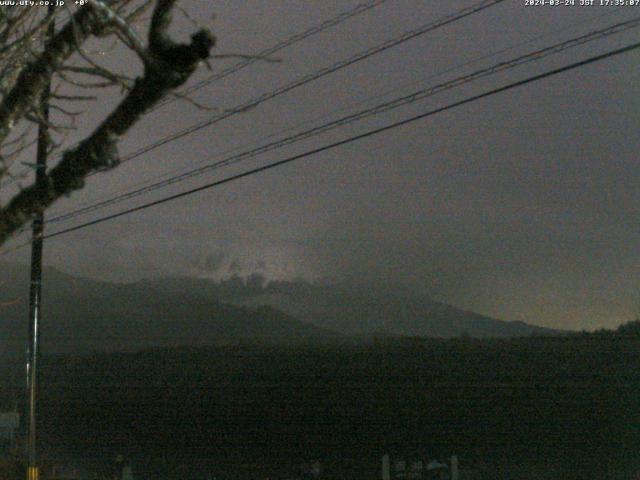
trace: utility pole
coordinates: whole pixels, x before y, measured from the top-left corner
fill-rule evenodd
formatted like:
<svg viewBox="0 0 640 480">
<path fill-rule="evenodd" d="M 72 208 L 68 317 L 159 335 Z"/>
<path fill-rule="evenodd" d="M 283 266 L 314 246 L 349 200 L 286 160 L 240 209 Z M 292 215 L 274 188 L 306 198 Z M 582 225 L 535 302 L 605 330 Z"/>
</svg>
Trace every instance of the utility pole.
<svg viewBox="0 0 640 480">
<path fill-rule="evenodd" d="M 32 228 L 31 270 L 30 287 L 29 312 L 29 330 L 27 350 L 27 362 L 26 366 L 28 407 L 28 429 L 26 433 L 27 447 L 27 480 L 38 480 L 39 474 L 36 455 L 37 383 L 38 378 L 37 371 L 39 355 L 39 347 L 38 343 L 40 326 L 41 308 L 42 265 L 43 247 L 44 215 L 42 211 L 34 217 Z M 36 173 L 35 185 L 39 189 L 46 189 L 46 167 L 49 142 L 48 122 L 49 118 L 50 81 L 48 81 L 41 94 L 39 107 L 40 121 L 38 129 Z M 53 0 L 49 5 L 47 13 L 49 23 L 44 40 L 44 49 L 48 44 L 55 34 L 55 22 L 53 16 L 55 7 Z"/>
</svg>

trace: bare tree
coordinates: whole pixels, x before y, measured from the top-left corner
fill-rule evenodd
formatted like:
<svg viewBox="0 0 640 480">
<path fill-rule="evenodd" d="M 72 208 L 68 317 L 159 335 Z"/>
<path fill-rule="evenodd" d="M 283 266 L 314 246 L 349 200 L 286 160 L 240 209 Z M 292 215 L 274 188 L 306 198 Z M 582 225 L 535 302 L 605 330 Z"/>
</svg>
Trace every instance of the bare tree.
<svg viewBox="0 0 640 480">
<path fill-rule="evenodd" d="M 41 95 L 51 84 L 53 106 L 68 122 L 49 123 L 51 149 L 60 148 L 78 113 L 64 107 L 71 102 L 85 102 L 93 100 L 92 89 L 118 86 L 122 91 L 122 98 L 113 111 L 102 120 L 92 133 L 72 147 L 61 150 L 60 160 L 48 171 L 43 186 L 33 185 L 22 188 L 0 208 L 0 246 L 4 243 L 36 214 L 53 204 L 57 199 L 83 187 L 86 177 L 93 172 L 115 168 L 119 162 L 117 147 L 119 139 L 152 107 L 187 81 L 200 64 L 209 58 L 216 39 L 208 29 L 202 28 L 194 32 L 189 43 L 177 43 L 169 37 L 168 31 L 177 0 L 85 0 L 84 5 L 72 11 L 66 10 L 57 14 L 68 13 L 67 17 L 46 44 L 42 42 L 51 18 L 43 14 L 43 10 L 26 7 L 0 8 L 0 181 L 9 178 L 9 165 L 30 143 L 30 127 L 45 122 L 39 107 Z M 143 73 L 134 80 L 103 66 L 83 46 L 92 38 L 114 38 L 136 54 L 143 66 Z M 132 24 L 148 11 L 152 13 L 144 42 Z M 70 95 L 61 92 L 75 92 Z"/>
</svg>

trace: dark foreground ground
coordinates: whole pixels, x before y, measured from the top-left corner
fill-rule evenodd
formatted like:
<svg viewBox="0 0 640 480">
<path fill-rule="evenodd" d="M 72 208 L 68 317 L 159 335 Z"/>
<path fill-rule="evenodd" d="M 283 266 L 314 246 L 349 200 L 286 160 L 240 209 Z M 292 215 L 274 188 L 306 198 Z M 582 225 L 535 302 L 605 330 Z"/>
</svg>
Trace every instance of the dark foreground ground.
<svg viewBox="0 0 640 480">
<path fill-rule="evenodd" d="M 122 354 L 98 354 L 87 357 L 46 357 L 43 363 L 40 428 L 42 453 L 57 461 L 90 465 L 91 470 L 105 472 L 120 452 L 132 463 L 136 478 L 155 479 L 227 478 L 231 479 L 290 478 L 300 473 L 302 464 L 317 458 L 323 465 L 323 478 L 380 479 L 380 457 L 386 452 L 408 459 L 442 459 L 456 453 L 463 468 L 472 468 L 481 479 L 635 479 L 640 471 L 640 339 L 578 337 L 501 340 L 438 340 L 400 339 L 358 344 L 312 344 L 281 347 L 252 345 L 203 348 L 178 348 Z"/>
</svg>

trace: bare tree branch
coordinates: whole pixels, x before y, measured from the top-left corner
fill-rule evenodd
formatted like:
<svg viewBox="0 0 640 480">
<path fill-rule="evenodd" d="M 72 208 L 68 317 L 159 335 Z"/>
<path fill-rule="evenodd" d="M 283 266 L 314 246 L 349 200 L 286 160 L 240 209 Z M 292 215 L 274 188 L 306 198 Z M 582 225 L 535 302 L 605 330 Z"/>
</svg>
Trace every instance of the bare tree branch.
<svg viewBox="0 0 640 480">
<path fill-rule="evenodd" d="M 68 76 L 65 75 L 61 72 L 67 72 L 81 74 L 91 76 L 97 76 L 107 80 L 106 86 L 121 85 L 125 90 L 129 90 L 132 87 L 133 79 L 122 75 L 117 74 L 107 69 L 102 67 L 95 62 L 91 62 L 92 67 L 66 66 L 56 73 L 67 82 L 77 86 L 93 88 L 99 87 L 105 85 L 104 82 L 98 84 L 94 83 L 86 83 L 70 80 Z"/>
<path fill-rule="evenodd" d="M 138 54 L 141 58 L 145 58 L 147 54 L 146 49 L 142 41 L 137 34 L 126 21 L 101 0 L 89 0 L 89 3 L 97 9 L 104 15 L 107 22 L 108 23 L 116 27 L 118 33 L 123 37 L 126 44 Z"/>
<path fill-rule="evenodd" d="M 47 208 L 59 198 L 83 187 L 86 176 L 90 173 L 115 167 L 118 163 L 117 142 L 146 112 L 172 91 L 184 84 L 200 63 L 207 59 L 215 42 L 214 36 L 207 29 L 202 29 L 193 34 L 189 44 L 175 43 L 168 35 L 172 9 L 176 0 L 157 0 L 151 21 L 148 37 L 148 46 L 143 57 L 144 74 L 136 79 L 132 88 L 117 107 L 98 127 L 93 133 L 76 147 L 64 153 L 59 163 L 48 172 L 46 185 L 43 189 L 33 185 L 21 191 L 0 211 L 0 245 L 4 242 L 35 214 Z M 37 82 L 46 80 L 54 71 L 62 66 L 62 59 L 68 58 L 72 51 L 77 45 L 72 26 L 68 26 L 54 38 L 55 46 L 50 47 L 29 70 L 27 77 Z M 0 142 L 7 136 L 15 120 L 29 111 L 39 88 L 25 87 L 26 91 L 14 94 L 10 102 L 0 108 Z M 97 29 L 104 27 L 104 17 L 99 18 L 87 9 L 77 14 L 75 21 L 78 32 L 85 39 Z"/>
<path fill-rule="evenodd" d="M 57 34 L 35 62 L 31 63 L 21 71 L 11 90 L 2 100 L 0 104 L 0 143 L 4 142 L 14 126 L 32 107 L 36 103 L 41 92 L 52 76 L 75 51 L 79 46 L 78 42 L 83 42 L 91 35 L 99 31 L 104 25 L 105 20 L 96 15 L 94 9 L 85 7 L 78 10 L 71 21 Z"/>
</svg>

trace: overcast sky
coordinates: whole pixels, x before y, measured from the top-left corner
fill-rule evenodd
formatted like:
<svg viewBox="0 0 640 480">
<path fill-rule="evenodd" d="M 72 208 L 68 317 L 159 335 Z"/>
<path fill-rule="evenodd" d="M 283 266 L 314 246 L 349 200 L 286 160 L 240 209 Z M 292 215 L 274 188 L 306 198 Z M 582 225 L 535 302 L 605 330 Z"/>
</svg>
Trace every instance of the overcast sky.
<svg viewBox="0 0 640 480">
<path fill-rule="evenodd" d="M 45 263 L 71 273 L 118 281 L 179 274 L 219 277 L 260 271 L 269 278 L 354 279 L 406 286 L 460 307 L 508 320 L 521 320 L 539 325 L 572 329 L 612 327 L 631 319 L 639 298 L 640 170 L 637 159 L 640 143 L 640 56 L 636 51 L 453 109 L 421 121 L 254 176 L 46 242 Z M 640 7 L 527 7 L 524 0 L 508 1 L 377 55 L 122 165 L 116 171 L 91 177 L 84 191 L 56 204 L 48 216 L 121 193 L 162 175 L 183 172 L 231 149 L 247 149 L 432 84 L 640 15 Z M 382 5 L 276 54 L 280 62 L 260 62 L 196 92 L 194 99 L 223 110 L 478 1 L 389 0 Z M 217 53 L 255 53 L 357 5 L 359 1 L 244 0 L 236 1 L 184 0 L 180 2 L 194 19 L 211 26 L 218 39 Z M 314 138 L 73 220 L 68 226 L 170 194 L 414 115 L 528 76 L 637 41 L 638 28 L 468 85 Z M 178 100 L 148 115 L 121 143 L 123 154 L 215 114 Z M 87 132 L 118 99 L 115 90 L 90 112 L 77 135 Z M 138 67 L 134 59 L 118 49 L 103 61 L 130 73 Z M 175 33 L 184 37 L 194 26 L 177 18 Z M 26 262 L 28 250 L 4 259 Z M 238 60 L 215 61 L 214 68 L 219 70 Z M 192 81 L 212 75 L 204 67 Z"/>
</svg>

